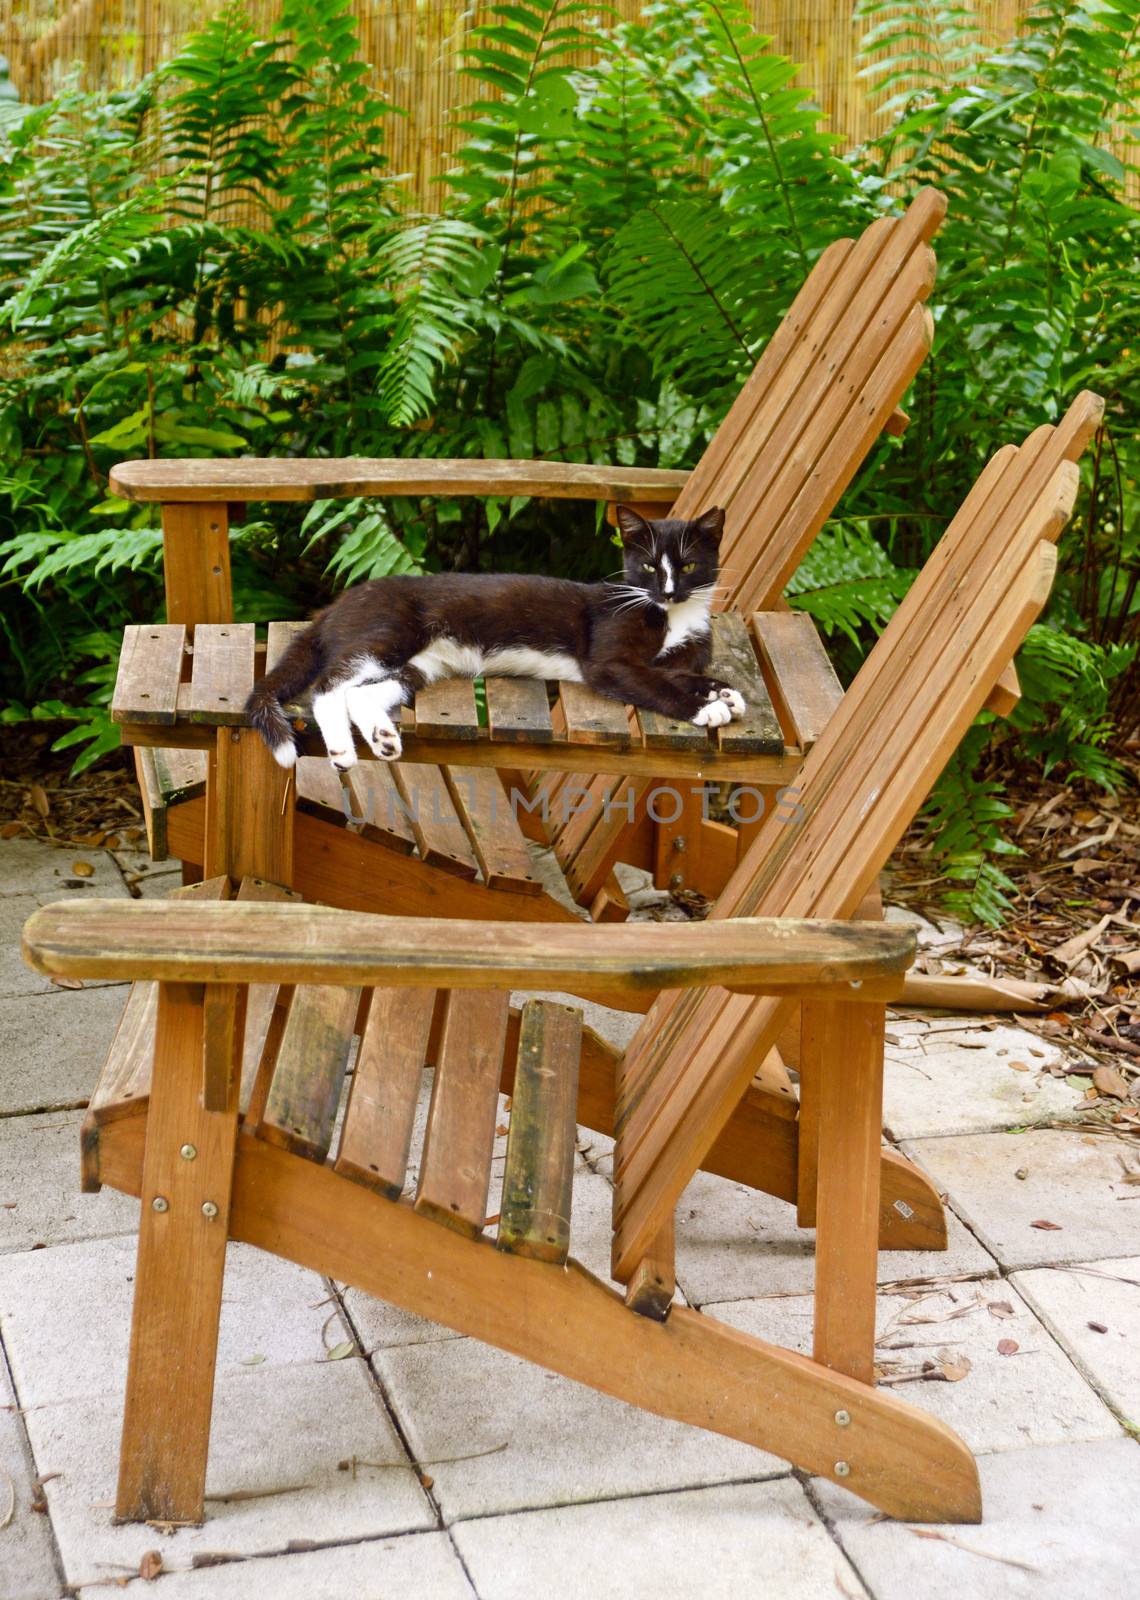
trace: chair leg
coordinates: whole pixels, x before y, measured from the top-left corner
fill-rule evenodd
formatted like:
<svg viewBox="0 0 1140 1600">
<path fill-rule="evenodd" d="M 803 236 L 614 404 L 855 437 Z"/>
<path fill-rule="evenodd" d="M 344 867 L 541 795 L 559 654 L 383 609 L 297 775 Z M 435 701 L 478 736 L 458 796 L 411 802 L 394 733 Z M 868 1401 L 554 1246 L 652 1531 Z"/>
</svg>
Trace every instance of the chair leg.
<svg viewBox="0 0 1140 1600">
<path fill-rule="evenodd" d="M 814 1357 L 817 1362 L 866 1383 L 872 1383 L 880 1191 L 882 1094 L 885 1008 L 872 1005 L 860 1006 L 825 1002 L 804 1003 L 804 1046 L 810 1037 L 813 1068 L 805 1082 L 810 1085 L 806 1108 L 815 1146 L 816 1250 Z M 801 1144 L 801 1165 L 808 1153 Z"/>
<path fill-rule="evenodd" d="M 671 1215 L 666 1225 L 662 1227 L 649 1252 L 634 1271 L 626 1288 L 625 1301 L 629 1308 L 656 1321 L 664 1321 L 668 1315 L 676 1287 L 675 1266 L 675 1234 L 674 1219 Z"/>
<path fill-rule="evenodd" d="M 116 1513 L 121 1519 L 201 1522 L 203 1515 L 207 1452 L 238 1117 L 237 1074 L 232 1072 L 227 1106 L 222 1111 L 205 1111 L 202 1102 L 205 1043 L 202 987 L 167 983 L 160 987 L 154 1060 L 143 1165 L 142 1206 Z"/>
<path fill-rule="evenodd" d="M 287 771 L 278 766 L 253 729 L 218 728 L 217 743 L 207 769 L 205 867 L 207 878 L 224 872 L 235 881 L 250 875 L 287 887 L 293 884 L 293 844 L 295 801 L 295 769 Z"/>
</svg>

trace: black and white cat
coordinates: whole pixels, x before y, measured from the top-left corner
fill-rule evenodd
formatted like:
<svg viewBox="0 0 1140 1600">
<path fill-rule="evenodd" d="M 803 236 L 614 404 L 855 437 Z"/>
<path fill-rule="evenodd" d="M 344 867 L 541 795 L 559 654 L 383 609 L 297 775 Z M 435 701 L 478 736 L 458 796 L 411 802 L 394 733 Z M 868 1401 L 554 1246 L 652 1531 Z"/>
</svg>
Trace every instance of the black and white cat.
<svg viewBox="0 0 1140 1600">
<path fill-rule="evenodd" d="M 492 674 L 578 681 L 609 697 L 711 728 L 743 715 L 745 704 L 738 690 L 708 675 L 711 605 L 717 582 L 724 512 L 714 508 L 696 519 L 644 519 L 628 507 L 618 507 L 618 523 L 624 550 L 624 581 L 588 584 L 537 575 L 444 574 L 384 577 L 347 590 L 292 641 L 275 668 L 255 684 L 245 711 L 281 766 L 292 767 L 298 755 L 291 726 L 281 706 L 313 688 L 312 709 L 334 770 L 345 771 L 355 763 L 354 724 L 378 758 L 393 760 L 401 756 L 401 738 L 391 713 L 424 685 L 444 677 Z"/>
</svg>

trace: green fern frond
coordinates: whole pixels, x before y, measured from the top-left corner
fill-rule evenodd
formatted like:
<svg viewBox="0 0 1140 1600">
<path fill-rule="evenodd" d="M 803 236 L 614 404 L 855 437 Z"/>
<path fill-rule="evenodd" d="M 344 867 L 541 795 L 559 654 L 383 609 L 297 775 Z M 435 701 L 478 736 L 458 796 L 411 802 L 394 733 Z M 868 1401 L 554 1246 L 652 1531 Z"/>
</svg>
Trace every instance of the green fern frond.
<svg viewBox="0 0 1140 1600">
<path fill-rule="evenodd" d="M 860 646 L 860 632 L 869 626 L 877 633 L 886 625 L 913 579 L 913 572 L 896 566 L 863 524 L 839 523 L 824 529 L 804 557 L 785 590 L 797 608 L 811 614 L 828 634 L 839 632 Z"/>
</svg>

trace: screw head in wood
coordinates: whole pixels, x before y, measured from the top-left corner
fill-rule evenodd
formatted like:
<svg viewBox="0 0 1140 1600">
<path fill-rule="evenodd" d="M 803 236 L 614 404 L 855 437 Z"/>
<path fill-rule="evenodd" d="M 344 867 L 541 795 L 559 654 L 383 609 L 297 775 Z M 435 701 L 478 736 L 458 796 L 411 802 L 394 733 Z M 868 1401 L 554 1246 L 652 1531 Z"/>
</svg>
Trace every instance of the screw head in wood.
<svg viewBox="0 0 1140 1600">
<path fill-rule="evenodd" d="M 164 1213 L 169 1209 L 169 1201 L 164 1197 L 158 1194 L 152 1201 L 152 1208 L 155 1212 Z"/>
<path fill-rule="evenodd" d="M 202 1213 L 208 1220 L 212 1220 L 218 1216 L 218 1207 L 213 1201 L 205 1201 L 201 1207 Z"/>
<path fill-rule="evenodd" d="M 180 1149 L 180 1154 L 183 1159 L 188 1160 L 192 1160 L 196 1157 L 197 1153 L 196 1147 L 191 1143 L 184 1143 Z"/>
<path fill-rule="evenodd" d="M 670 881 L 670 888 L 679 889 L 684 886 L 684 879 L 683 874 L 679 873 L 671 874 Z"/>
<path fill-rule="evenodd" d="M 834 1419 L 837 1425 L 844 1427 L 850 1425 L 851 1417 L 848 1411 L 841 1409 L 836 1412 Z"/>
<path fill-rule="evenodd" d="M 849 1464 L 845 1461 L 840 1460 L 834 1464 L 834 1471 L 836 1476 L 842 1478 L 849 1476 L 851 1470 Z"/>
</svg>

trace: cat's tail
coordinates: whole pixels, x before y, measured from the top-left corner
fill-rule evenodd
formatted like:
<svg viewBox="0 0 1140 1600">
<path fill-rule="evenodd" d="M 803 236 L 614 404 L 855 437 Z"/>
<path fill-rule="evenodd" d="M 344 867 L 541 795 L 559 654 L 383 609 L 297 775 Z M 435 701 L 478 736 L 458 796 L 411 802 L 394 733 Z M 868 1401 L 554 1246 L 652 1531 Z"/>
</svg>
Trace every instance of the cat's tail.
<svg viewBox="0 0 1140 1600">
<path fill-rule="evenodd" d="M 256 683 L 245 704 L 245 716 L 260 735 L 279 765 L 289 769 L 296 763 L 298 751 L 292 726 L 283 709 L 283 703 L 295 699 L 311 685 L 319 674 L 321 663 L 319 633 L 316 624 L 311 624 L 293 639 L 273 669 Z"/>
</svg>

